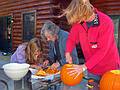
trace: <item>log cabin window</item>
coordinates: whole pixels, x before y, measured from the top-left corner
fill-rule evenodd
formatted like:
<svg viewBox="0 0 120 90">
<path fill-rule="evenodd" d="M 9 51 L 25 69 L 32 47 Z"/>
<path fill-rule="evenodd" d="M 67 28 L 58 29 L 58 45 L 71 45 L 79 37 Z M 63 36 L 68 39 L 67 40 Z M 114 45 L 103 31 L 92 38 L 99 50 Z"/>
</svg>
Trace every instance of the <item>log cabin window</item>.
<svg viewBox="0 0 120 90">
<path fill-rule="evenodd" d="M 35 33 L 35 12 L 30 12 L 28 13 L 23 13 L 23 41 L 27 41 L 34 37 Z"/>
</svg>

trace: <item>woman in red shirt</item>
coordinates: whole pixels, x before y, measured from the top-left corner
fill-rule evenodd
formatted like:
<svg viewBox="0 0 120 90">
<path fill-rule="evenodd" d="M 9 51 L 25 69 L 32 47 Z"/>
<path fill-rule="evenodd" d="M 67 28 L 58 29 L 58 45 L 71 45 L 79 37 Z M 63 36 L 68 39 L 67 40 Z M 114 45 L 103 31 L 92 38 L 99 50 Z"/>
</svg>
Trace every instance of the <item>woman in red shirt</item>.
<svg viewBox="0 0 120 90">
<path fill-rule="evenodd" d="M 120 62 L 119 59 L 119 55 L 118 51 L 114 37 L 114 26 L 112 21 L 108 16 L 101 12 L 97 10 L 90 4 L 89 0 L 72 0 L 70 4 L 65 10 L 64 14 L 65 14 L 69 24 L 73 25 L 72 26 L 67 42 L 66 49 L 66 58 L 67 62 L 72 63 L 72 59 L 70 55 L 71 51 L 72 51 L 76 44 L 76 43 L 80 43 L 82 48 L 85 59 L 85 64 L 81 65 L 74 65 L 74 68 L 70 68 L 72 74 L 76 74 L 77 73 L 78 75 L 84 71 L 86 70 L 94 75 L 100 76 L 104 74 L 106 72 L 110 70 L 118 69 L 118 66 Z"/>
</svg>

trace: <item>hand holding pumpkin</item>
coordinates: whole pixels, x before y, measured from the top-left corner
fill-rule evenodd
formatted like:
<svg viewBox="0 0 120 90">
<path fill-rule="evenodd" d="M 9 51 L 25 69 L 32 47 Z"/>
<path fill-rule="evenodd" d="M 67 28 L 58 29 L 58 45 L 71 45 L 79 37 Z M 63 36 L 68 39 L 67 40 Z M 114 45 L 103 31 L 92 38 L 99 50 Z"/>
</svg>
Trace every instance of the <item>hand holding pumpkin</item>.
<svg viewBox="0 0 120 90">
<path fill-rule="evenodd" d="M 72 75 L 75 80 L 80 74 L 84 72 L 83 68 L 86 69 L 87 69 L 85 65 L 73 65 L 73 67 L 69 68 L 66 69 L 70 70 L 68 73 L 71 77 Z"/>
<path fill-rule="evenodd" d="M 72 66 L 76 66 L 78 69 L 77 65 L 78 66 L 80 65 L 70 64 L 66 64 L 64 65 L 63 65 L 60 72 L 60 76 L 63 83 L 70 86 L 74 86 L 80 83 L 81 82 L 84 75 L 83 73 L 76 75 L 78 74 L 73 74 L 72 76 L 68 73 L 72 71 L 70 70 L 73 69 L 74 71 L 74 67 Z M 72 69 L 69 69 L 70 68 Z M 74 78 L 75 77 L 77 78 Z"/>
</svg>

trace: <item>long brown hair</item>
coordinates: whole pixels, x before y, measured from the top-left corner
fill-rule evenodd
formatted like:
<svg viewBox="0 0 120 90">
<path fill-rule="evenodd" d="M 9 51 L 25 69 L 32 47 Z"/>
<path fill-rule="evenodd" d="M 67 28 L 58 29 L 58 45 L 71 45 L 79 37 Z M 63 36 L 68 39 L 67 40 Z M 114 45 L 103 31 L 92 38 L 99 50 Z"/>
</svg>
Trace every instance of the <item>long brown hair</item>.
<svg viewBox="0 0 120 90">
<path fill-rule="evenodd" d="M 36 50 L 40 50 L 38 51 L 42 52 L 42 45 L 39 39 L 37 38 L 35 38 L 31 39 L 28 43 L 28 44 L 26 48 L 26 55 L 27 63 L 32 64 L 36 64 L 43 61 L 39 61 L 43 59 L 38 58 L 40 59 L 35 60 L 35 58 L 33 57 L 35 57 L 34 53 Z"/>
<path fill-rule="evenodd" d="M 66 13 L 66 17 L 67 19 L 69 24 L 73 24 L 77 22 L 80 22 L 88 20 L 90 17 L 90 15 L 91 17 L 94 11 L 93 7 L 90 3 L 89 0 L 84 1 L 86 0 L 72 0 L 68 7 L 64 10 L 65 15 Z"/>
</svg>

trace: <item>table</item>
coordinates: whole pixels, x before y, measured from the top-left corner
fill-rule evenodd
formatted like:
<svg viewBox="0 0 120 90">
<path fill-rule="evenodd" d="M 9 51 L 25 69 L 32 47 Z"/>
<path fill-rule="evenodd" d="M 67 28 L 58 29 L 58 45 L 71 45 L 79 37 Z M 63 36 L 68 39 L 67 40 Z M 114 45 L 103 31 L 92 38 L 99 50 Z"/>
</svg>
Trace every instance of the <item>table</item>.
<svg viewBox="0 0 120 90">
<path fill-rule="evenodd" d="M 40 79 L 34 80 L 36 79 L 31 79 L 32 86 L 32 90 L 50 90 L 48 89 L 53 90 L 60 90 L 57 88 L 60 88 L 61 82 L 60 77 L 55 77 L 54 80 L 44 80 Z"/>
<path fill-rule="evenodd" d="M 89 86 L 89 88 L 85 85 L 87 84 L 82 84 L 85 80 L 86 82 L 85 78 L 82 83 L 81 81 L 81 84 L 79 84 L 73 87 L 68 86 L 64 85 L 60 79 L 60 77 L 55 78 L 54 80 L 50 81 L 35 80 L 31 81 L 32 83 L 32 90 L 87 90 L 85 89 L 92 90 L 99 90 L 98 84 L 96 82 L 92 82 L 86 85 L 94 86 L 92 87 L 94 88 L 90 88 Z"/>
</svg>

